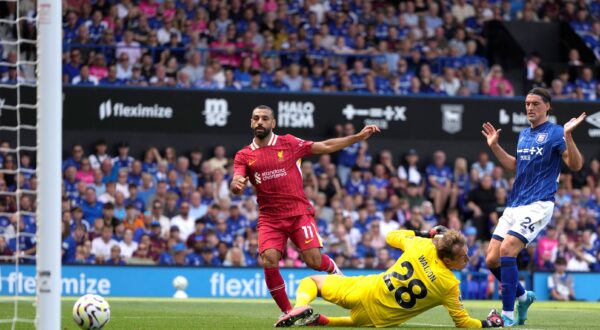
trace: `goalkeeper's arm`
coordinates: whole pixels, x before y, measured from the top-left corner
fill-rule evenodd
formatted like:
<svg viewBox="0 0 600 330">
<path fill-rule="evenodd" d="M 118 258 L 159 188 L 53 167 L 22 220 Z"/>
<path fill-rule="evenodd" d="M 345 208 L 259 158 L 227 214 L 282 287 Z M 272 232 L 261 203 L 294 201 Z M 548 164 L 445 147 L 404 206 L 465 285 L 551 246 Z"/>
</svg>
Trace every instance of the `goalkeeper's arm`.
<svg viewBox="0 0 600 330">
<path fill-rule="evenodd" d="M 501 318 L 493 309 L 485 320 L 480 320 L 473 318 L 472 319 L 464 307 L 460 299 L 460 291 L 458 285 L 455 285 L 446 292 L 443 304 L 454 322 L 456 327 L 461 328 L 481 328 L 500 327 L 504 325 Z"/>
</svg>

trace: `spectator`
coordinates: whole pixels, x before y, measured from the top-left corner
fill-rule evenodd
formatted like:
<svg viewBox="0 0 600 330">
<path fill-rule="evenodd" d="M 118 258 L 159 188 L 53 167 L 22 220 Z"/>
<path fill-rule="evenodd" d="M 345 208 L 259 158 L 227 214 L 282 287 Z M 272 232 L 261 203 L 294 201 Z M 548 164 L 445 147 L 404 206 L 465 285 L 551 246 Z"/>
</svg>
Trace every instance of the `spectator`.
<svg viewBox="0 0 600 330">
<path fill-rule="evenodd" d="M 487 152 L 483 151 L 481 151 L 478 156 L 478 161 L 472 164 L 472 170 L 478 171 L 477 172 L 480 178 L 481 178 L 486 175 L 492 175 L 492 173 L 494 169 L 494 164 L 493 162 L 489 160 L 489 156 Z"/>
<path fill-rule="evenodd" d="M 78 75 L 73 78 L 71 82 L 73 85 L 86 86 L 95 86 L 99 84 L 99 80 L 94 76 L 90 75 L 89 69 L 89 65 L 83 64 L 80 68 L 79 75 Z"/>
<path fill-rule="evenodd" d="M 112 238 L 113 232 L 113 226 L 104 226 L 102 230 L 101 236 L 97 237 L 92 241 L 92 245 L 91 252 L 96 258 L 96 262 L 102 263 L 110 258 L 111 252 L 112 247 L 118 246 L 118 242 Z"/>
<path fill-rule="evenodd" d="M 487 77 L 485 82 L 489 90 L 488 94 L 491 96 L 504 96 L 509 97 L 514 96 L 514 90 L 512 84 L 503 76 L 503 72 L 502 68 L 498 65 L 493 65 Z"/>
<path fill-rule="evenodd" d="M 567 263 L 565 259 L 559 256 L 554 263 L 555 267 L 555 271 L 552 275 L 548 277 L 548 288 L 550 292 L 550 297 L 552 300 L 563 301 L 571 301 L 576 300 L 574 288 L 574 284 L 572 276 L 565 272 Z"/>
<path fill-rule="evenodd" d="M 110 255 L 106 261 L 105 262 L 106 265 L 125 265 L 126 263 L 123 257 L 122 256 L 121 249 L 119 245 L 115 245 L 111 247 L 110 251 Z"/>
<path fill-rule="evenodd" d="M 133 240 L 133 235 L 134 231 L 130 229 L 126 229 L 124 235 L 124 237 L 122 241 L 118 243 L 118 245 L 120 249 L 120 253 L 121 257 L 127 260 L 132 257 L 134 252 L 136 251 L 138 247 L 138 243 Z"/>
<path fill-rule="evenodd" d="M 108 68 L 108 72 L 106 77 L 102 78 L 99 83 L 99 85 L 104 86 L 120 86 L 125 84 L 125 82 L 117 77 L 118 72 L 117 67 L 117 65 L 110 65 Z"/>
<path fill-rule="evenodd" d="M 195 223 L 195 219 L 191 218 L 189 215 L 189 211 L 190 207 L 188 202 L 182 202 L 179 208 L 180 212 L 179 214 L 171 219 L 171 225 L 179 228 L 180 235 L 179 237 L 181 241 L 186 241 L 191 233 L 194 232 Z"/>
<path fill-rule="evenodd" d="M 427 178 L 427 188 L 429 197 L 433 199 L 435 214 L 441 214 L 450 196 L 452 177 L 452 170 L 445 164 L 446 156 L 444 152 L 438 149 L 433 156 L 433 163 L 427 166 L 426 170 Z"/>
<path fill-rule="evenodd" d="M 593 77 L 593 73 L 591 68 L 587 67 L 582 69 L 582 74 L 581 78 L 577 79 L 575 83 L 576 89 L 577 98 L 581 100 L 596 100 L 597 96 L 597 81 Z"/>
<path fill-rule="evenodd" d="M 123 35 L 123 40 L 117 44 L 116 53 L 117 58 L 121 58 L 120 57 L 122 53 L 126 53 L 129 58 L 129 62 L 134 65 L 142 56 L 142 54 L 139 42 L 134 41 L 134 35 L 132 30 L 126 30 Z M 148 1 L 154 1 L 150 0 Z"/>
<path fill-rule="evenodd" d="M 490 228 L 496 224 L 491 222 L 490 217 L 492 213 L 496 211 L 496 190 L 493 186 L 491 175 L 484 175 L 481 180 L 480 184 L 473 190 L 469 193 L 467 206 L 473 213 L 473 224 L 477 230 L 478 234 L 477 238 L 486 241 L 491 239 Z"/>
</svg>

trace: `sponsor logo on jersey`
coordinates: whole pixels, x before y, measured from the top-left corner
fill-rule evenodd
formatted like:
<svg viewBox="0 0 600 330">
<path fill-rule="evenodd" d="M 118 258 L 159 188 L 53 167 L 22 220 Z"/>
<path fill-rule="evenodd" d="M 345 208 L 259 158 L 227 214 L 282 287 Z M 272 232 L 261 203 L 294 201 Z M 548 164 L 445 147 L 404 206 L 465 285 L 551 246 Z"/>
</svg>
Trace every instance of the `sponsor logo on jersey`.
<svg viewBox="0 0 600 330">
<path fill-rule="evenodd" d="M 531 157 L 538 156 L 543 156 L 543 147 L 537 147 L 531 146 L 533 147 L 527 148 L 517 149 L 517 154 L 519 155 L 519 159 L 522 160 L 527 161 L 531 160 Z"/>
<path fill-rule="evenodd" d="M 546 142 L 548 137 L 548 133 L 538 133 L 536 136 L 535 140 L 537 144 L 542 144 Z"/>
<path fill-rule="evenodd" d="M 262 182 L 260 175 L 261 174 L 257 172 L 256 171 L 254 175 L 256 184 L 261 184 Z"/>
<path fill-rule="evenodd" d="M 113 103 L 110 98 L 99 105 L 99 117 L 101 121 L 112 117 L 131 118 L 160 119 L 169 119 L 173 117 L 174 110 L 170 107 L 161 106 L 160 104 L 146 105 L 139 103 L 136 105 L 127 105 L 121 102 Z"/>
<path fill-rule="evenodd" d="M 277 169 L 269 171 L 263 172 L 255 172 L 254 176 L 256 184 L 260 184 L 267 181 L 283 177 L 287 175 L 286 169 L 282 168 L 281 169 Z"/>
</svg>

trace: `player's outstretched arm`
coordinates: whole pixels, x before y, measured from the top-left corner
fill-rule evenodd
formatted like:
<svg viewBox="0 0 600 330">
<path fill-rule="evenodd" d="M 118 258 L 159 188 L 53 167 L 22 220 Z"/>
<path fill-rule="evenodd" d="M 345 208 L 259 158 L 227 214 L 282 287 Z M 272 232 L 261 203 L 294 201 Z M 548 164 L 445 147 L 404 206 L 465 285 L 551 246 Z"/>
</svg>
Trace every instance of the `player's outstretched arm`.
<svg viewBox="0 0 600 330">
<path fill-rule="evenodd" d="M 356 134 L 340 138 L 336 138 L 318 142 L 314 142 L 311 147 L 311 152 L 314 154 L 323 154 L 332 153 L 340 150 L 355 143 L 365 140 L 375 133 L 380 132 L 380 129 L 375 125 L 366 125 L 360 132 Z"/>
<path fill-rule="evenodd" d="M 516 158 L 508 153 L 499 145 L 498 141 L 501 129 L 496 130 L 494 126 L 491 123 L 487 122 L 482 125 L 483 128 L 481 132 L 486 139 L 488 145 L 496 157 L 505 169 L 514 172 L 516 169 Z"/>
<path fill-rule="evenodd" d="M 502 327 L 503 323 L 502 318 L 493 309 L 485 320 L 480 320 L 472 318 L 464 307 L 460 298 L 460 291 L 457 285 L 453 285 L 446 293 L 444 297 L 443 306 L 447 309 L 457 328 L 481 328 Z"/>
<path fill-rule="evenodd" d="M 583 158 L 574 141 L 572 135 L 573 130 L 585 119 L 587 113 L 583 112 L 578 118 L 571 118 L 564 126 L 564 137 L 566 146 L 566 150 L 564 151 L 562 156 L 565 163 L 571 170 L 575 171 L 579 171 L 583 166 Z"/>
</svg>

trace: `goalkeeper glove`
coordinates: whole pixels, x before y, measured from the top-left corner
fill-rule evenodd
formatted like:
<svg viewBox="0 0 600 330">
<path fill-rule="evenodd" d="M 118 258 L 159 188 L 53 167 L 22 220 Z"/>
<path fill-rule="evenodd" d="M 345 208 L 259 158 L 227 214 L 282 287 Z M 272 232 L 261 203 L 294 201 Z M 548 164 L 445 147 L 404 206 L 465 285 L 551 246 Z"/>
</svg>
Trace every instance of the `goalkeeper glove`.
<svg viewBox="0 0 600 330">
<path fill-rule="evenodd" d="M 443 235 L 449 229 L 443 226 L 439 225 L 432 228 L 428 231 L 415 231 L 415 236 L 417 236 L 427 238 L 433 238 L 437 235 Z"/>
<path fill-rule="evenodd" d="M 482 327 L 485 328 L 490 328 L 503 327 L 504 324 L 501 316 L 497 313 L 496 309 L 492 309 L 488 315 L 487 319 L 481 321 L 482 323 Z"/>
</svg>

